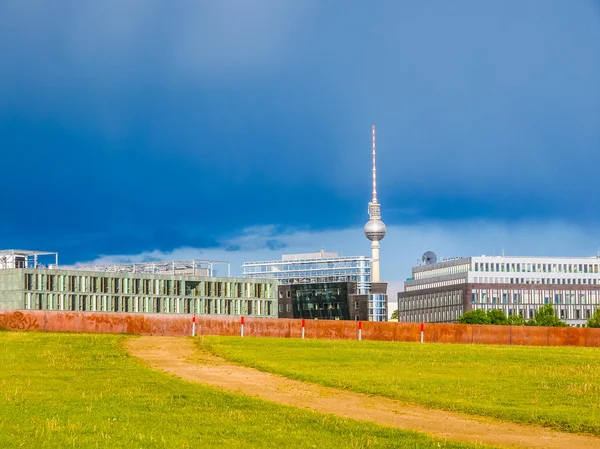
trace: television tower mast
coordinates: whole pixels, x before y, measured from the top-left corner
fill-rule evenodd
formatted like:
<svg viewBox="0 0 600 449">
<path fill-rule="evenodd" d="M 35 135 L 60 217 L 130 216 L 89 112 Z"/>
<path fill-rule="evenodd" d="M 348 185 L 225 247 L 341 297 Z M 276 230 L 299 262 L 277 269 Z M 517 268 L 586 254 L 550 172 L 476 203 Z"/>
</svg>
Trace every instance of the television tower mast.
<svg viewBox="0 0 600 449">
<path fill-rule="evenodd" d="M 372 256 L 371 279 L 372 282 L 380 282 L 380 276 L 379 253 L 380 246 L 379 241 L 383 239 L 386 233 L 386 227 L 381 218 L 380 209 L 380 205 L 377 200 L 376 177 L 376 154 L 375 131 L 375 127 L 373 124 L 372 129 L 372 200 L 368 204 L 368 209 L 369 219 L 364 228 L 365 236 L 372 242 L 371 245 Z"/>
</svg>

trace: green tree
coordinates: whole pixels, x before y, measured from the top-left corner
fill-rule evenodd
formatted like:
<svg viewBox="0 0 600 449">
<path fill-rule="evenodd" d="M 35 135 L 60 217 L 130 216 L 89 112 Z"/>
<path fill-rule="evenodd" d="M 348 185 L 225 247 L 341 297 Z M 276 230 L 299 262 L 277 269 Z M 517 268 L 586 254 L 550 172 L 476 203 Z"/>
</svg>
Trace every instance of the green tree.
<svg viewBox="0 0 600 449">
<path fill-rule="evenodd" d="M 506 325 L 507 323 L 507 318 L 505 314 L 502 310 L 497 309 L 493 309 L 487 312 L 487 313 L 490 320 L 490 324 L 497 325 Z"/>
<path fill-rule="evenodd" d="M 556 316 L 555 311 L 552 304 L 544 304 L 537 310 L 535 314 L 535 318 L 530 319 L 529 325 L 552 327 L 565 327 L 569 326 L 565 322 L 561 320 Z"/>
<path fill-rule="evenodd" d="M 507 324 L 510 325 L 521 326 L 526 324 L 525 319 L 519 314 L 517 314 L 513 313 L 507 317 Z"/>
<path fill-rule="evenodd" d="M 587 327 L 592 328 L 600 328 L 600 307 L 598 307 L 595 311 L 592 317 L 587 322 Z"/>
<path fill-rule="evenodd" d="M 479 309 L 475 309 L 464 313 L 464 314 L 459 317 L 459 323 L 464 324 L 490 324 L 490 318 L 487 313 L 483 310 Z"/>
<path fill-rule="evenodd" d="M 398 319 L 399 314 L 398 310 L 396 310 L 392 312 L 390 319 Z"/>
<path fill-rule="evenodd" d="M 527 321 L 526 321 L 525 325 L 528 326 L 537 326 L 537 323 L 534 317 L 532 317 Z"/>
</svg>

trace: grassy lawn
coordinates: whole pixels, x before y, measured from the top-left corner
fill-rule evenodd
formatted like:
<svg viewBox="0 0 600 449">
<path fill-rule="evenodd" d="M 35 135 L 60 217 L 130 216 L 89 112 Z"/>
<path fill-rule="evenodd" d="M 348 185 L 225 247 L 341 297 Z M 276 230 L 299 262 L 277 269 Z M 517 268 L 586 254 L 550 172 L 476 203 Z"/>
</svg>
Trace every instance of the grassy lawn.
<svg viewBox="0 0 600 449">
<path fill-rule="evenodd" d="M 239 395 L 222 392 L 151 370 L 126 354 L 121 344 L 125 336 L 0 332 L 0 448 L 125 447 L 129 448 L 228 447 L 356 447 L 456 448 L 475 447 L 463 444 L 438 442 L 423 435 L 276 405 Z"/>
<path fill-rule="evenodd" d="M 495 417 L 520 422 L 541 424 L 562 430 L 600 435 L 600 349 L 569 347 L 524 347 L 465 345 L 311 340 L 223 337 L 206 337 L 197 340 L 200 347 L 233 361 L 262 370 L 328 386 L 389 397 L 433 407 Z"/>
</svg>

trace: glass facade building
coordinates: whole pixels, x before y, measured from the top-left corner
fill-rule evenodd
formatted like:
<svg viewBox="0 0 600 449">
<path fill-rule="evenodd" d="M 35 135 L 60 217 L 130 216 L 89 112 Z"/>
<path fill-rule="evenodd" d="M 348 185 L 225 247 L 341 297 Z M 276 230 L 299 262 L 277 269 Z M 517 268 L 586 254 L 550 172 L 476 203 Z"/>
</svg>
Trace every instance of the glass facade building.
<svg viewBox="0 0 600 449">
<path fill-rule="evenodd" d="M 369 316 L 372 318 L 371 321 L 378 321 L 380 322 L 387 321 L 387 294 L 375 293 L 370 295 L 369 296 Z"/>
<path fill-rule="evenodd" d="M 306 254 L 284 255 L 281 260 L 272 261 L 250 262 L 243 263 L 243 276 L 247 278 L 274 278 L 285 284 L 331 282 L 356 282 L 358 294 L 366 294 L 370 291 L 371 281 L 371 267 L 370 258 L 363 256 L 351 256 L 341 257 L 334 253 L 326 253 L 322 251 L 316 253 Z"/>
<path fill-rule="evenodd" d="M 279 317 L 286 318 L 348 319 L 376 321 L 387 321 L 387 283 L 371 283 L 371 259 L 364 256 L 351 256 L 341 257 L 335 253 L 327 253 L 322 250 L 316 253 L 283 255 L 281 260 L 272 261 L 250 262 L 243 263 L 243 276 L 247 278 L 273 278 L 278 280 L 280 284 Z M 292 286 L 292 289 L 286 288 L 282 291 L 283 286 Z"/>
<path fill-rule="evenodd" d="M 350 312 L 349 294 L 351 294 L 350 284 L 342 282 L 338 283 L 296 284 L 291 286 L 292 306 L 294 313 L 294 318 L 325 319 L 338 319 L 347 320 L 352 319 Z"/>
</svg>

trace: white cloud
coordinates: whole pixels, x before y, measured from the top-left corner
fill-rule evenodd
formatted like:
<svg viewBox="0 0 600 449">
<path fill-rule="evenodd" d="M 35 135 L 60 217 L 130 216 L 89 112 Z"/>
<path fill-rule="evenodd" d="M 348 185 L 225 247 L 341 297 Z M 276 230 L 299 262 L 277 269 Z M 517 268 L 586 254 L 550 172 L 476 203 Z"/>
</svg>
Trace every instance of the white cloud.
<svg viewBox="0 0 600 449">
<path fill-rule="evenodd" d="M 595 256 L 600 246 L 600 229 L 583 229 L 560 223 L 527 223 L 508 225 L 482 222 L 477 223 L 444 225 L 436 223 L 406 226 L 390 226 L 385 238 L 381 243 L 381 269 L 383 279 L 389 282 L 390 301 L 394 302 L 396 292 L 401 290 L 403 280 L 411 275 L 411 267 L 419 263 L 422 253 L 431 249 L 441 258 L 478 255 L 501 255 L 503 250 L 506 255 L 557 256 Z M 363 236 L 362 229 L 349 229 L 314 232 L 303 230 L 278 234 L 275 226 L 247 228 L 236 237 L 223 241 L 221 248 L 199 248 L 181 247 L 170 252 L 152 251 L 131 255 L 102 256 L 93 263 L 131 262 L 161 259 L 193 259 L 226 260 L 230 262 L 232 275 L 241 275 L 243 261 L 279 260 L 282 253 L 305 253 L 323 249 L 337 252 L 342 255 L 370 255 L 369 241 Z M 267 243 L 274 240 L 288 245 L 283 249 L 268 249 Z M 226 251 L 227 247 L 237 247 L 238 251 Z M 390 310 L 394 310 L 395 305 L 390 303 Z"/>
</svg>

